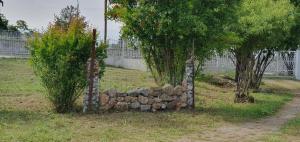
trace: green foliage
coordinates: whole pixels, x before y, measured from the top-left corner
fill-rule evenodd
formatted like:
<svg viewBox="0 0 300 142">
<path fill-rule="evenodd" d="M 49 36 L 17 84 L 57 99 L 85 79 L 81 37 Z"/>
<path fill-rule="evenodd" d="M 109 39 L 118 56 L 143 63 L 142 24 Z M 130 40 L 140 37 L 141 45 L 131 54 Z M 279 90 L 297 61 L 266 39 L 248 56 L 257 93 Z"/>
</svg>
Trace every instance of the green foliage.
<svg viewBox="0 0 300 142">
<path fill-rule="evenodd" d="M 0 30 L 7 30 L 19 32 L 27 32 L 27 33 L 31 32 L 30 28 L 29 30 L 28 27 L 25 21 L 23 20 L 18 20 L 16 23 L 16 25 L 11 25 L 7 24 L 9 23 L 8 19 L 6 19 L 5 14 L 4 16 L 1 12 L 0 15 Z"/>
<path fill-rule="evenodd" d="M 16 26 L 11 25 L 7 24 L 9 23 L 8 19 L 6 19 L 5 15 L 1 13 L 0 14 L 0 30 L 7 30 L 14 31 L 18 31 L 18 30 Z"/>
<path fill-rule="evenodd" d="M 85 87 L 87 83 L 86 78 L 86 63 L 90 55 L 90 50 L 92 46 L 92 36 L 91 31 L 86 28 L 84 23 L 80 20 L 75 20 L 70 23 L 69 27 L 66 31 L 60 27 L 52 25 L 48 29 L 41 37 L 37 35 L 30 41 L 31 59 L 32 64 L 35 72 L 41 79 L 43 86 L 46 88 L 48 97 L 53 104 L 57 112 L 64 112 L 71 111 L 77 98 L 82 94 Z M 105 58 L 103 50 L 97 49 L 102 53 L 97 53 L 100 63 L 103 63 L 103 58 Z M 101 73 L 104 71 L 104 67 L 102 67 Z"/>
<path fill-rule="evenodd" d="M 277 41 L 284 39 L 282 35 L 288 32 L 295 23 L 295 7 L 291 4 L 289 0 L 243 0 L 237 10 L 236 15 L 237 17 L 236 22 L 232 23 L 230 27 L 239 40 L 236 44 L 240 48 L 253 48 L 253 50 L 257 50 L 272 46 L 273 47 L 279 46 Z"/>
<path fill-rule="evenodd" d="M 139 47 L 141 48 L 143 55 L 148 66 L 155 78 L 160 84 L 169 83 L 174 84 L 172 85 L 180 84 L 183 78 L 185 70 L 184 69 L 186 60 L 192 56 L 192 52 L 194 52 L 198 61 L 201 63 L 205 59 L 218 47 L 218 49 L 222 49 L 226 46 L 216 46 L 218 45 L 216 41 L 222 41 L 217 39 L 224 39 L 222 23 L 227 22 L 228 12 L 233 2 L 215 0 L 209 1 L 188 0 L 184 1 L 180 0 L 168 1 L 138 0 L 115 0 L 115 4 L 109 13 L 110 18 L 120 20 L 124 25 L 122 28 L 122 33 L 125 38 L 128 38 L 141 43 Z"/>
<path fill-rule="evenodd" d="M 92 45 L 92 36 L 90 32 L 84 31 L 83 27 L 77 23 L 73 23 L 72 27 L 65 32 L 60 30 L 55 27 L 49 27 L 48 32 L 47 30 L 41 38 L 37 36 L 30 42 L 31 52 L 31 61 L 34 68 L 36 74 L 40 77 L 43 84 L 47 90 L 47 94 L 49 98 L 53 103 L 57 112 L 63 112 L 70 111 L 73 107 L 75 101 L 82 92 L 86 84 L 85 75 L 85 65 L 87 60 L 89 56 L 89 50 Z"/>
<path fill-rule="evenodd" d="M 266 54 L 265 61 L 267 62 L 261 62 L 256 59 L 256 53 L 262 50 L 266 49 L 272 52 L 280 48 L 280 42 L 284 39 L 284 35 L 289 32 L 291 28 L 295 23 L 295 8 L 289 0 L 241 0 L 237 7 L 234 16 L 236 17 L 232 21 L 228 27 L 230 35 L 234 37 L 235 41 L 232 42 L 235 47 L 234 51 L 236 59 L 236 63 L 237 75 L 236 79 L 237 81 L 237 97 L 241 97 L 242 102 L 249 97 L 248 91 L 254 72 L 264 73 L 264 70 L 268 64 L 269 59 L 271 59 L 271 54 Z M 260 65 L 262 64 L 267 65 L 264 67 L 260 68 L 260 70 L 254 70 L 258 67 L 255 65 Z"/>
<path fill-rule="evenodd" d="M 0 29 L 3 30 L 7 30 L 8 28 L 8 21 L 5 16 L 1 13 L 0 16 Z"/>
<path fill-rule="evenodd" d="M 291 50 L 295 51 L 298 47 L 300 44 L 300 1 L 298 0 L 292 0 L 292 2 L 296 8 L 295 15 L 295 25 L 290 29 L 288 33 L 284 34 L 284 40 L 281 41 L 280 45 L 283 51 L 284 50 Z"/>
</svg>

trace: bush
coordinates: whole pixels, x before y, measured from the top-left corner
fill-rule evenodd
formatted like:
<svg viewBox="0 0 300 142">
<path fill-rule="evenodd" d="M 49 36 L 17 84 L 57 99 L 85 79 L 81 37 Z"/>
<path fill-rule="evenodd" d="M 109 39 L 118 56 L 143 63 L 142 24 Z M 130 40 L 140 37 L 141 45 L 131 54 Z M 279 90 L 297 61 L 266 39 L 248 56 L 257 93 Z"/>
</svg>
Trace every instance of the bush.
<svg viewBox="0 0 300 142">
<path fill-rule="evenodd" d="M 47 91 L 47 96 L 54 106 L 56 111 L 62 113 L 72 111 L 76 100 L 82 93 L 87 84 L 86 75 L 86 63 L 90 55 L 90 51 L 92 46 L 92 32 L 85 25 L 81 20 L 73 20 L 70 24 L 69 29 L 64 29 L 58 26 L 54 25 L 50 25 L 45 33 L 41 36 L 36 34 L 29 42 L 29 46 L 31 53 L 31 62 L 34 69 L 36 75 L 40 77 L 43 85 Z M 104 47 L 102 43 L 100 47 L 97 50 L 97 54 L 99 61 L 101 67 L 100 78 L 103 74 L 104 69 L 103 62 L 105 56 Z"/>
</svg>

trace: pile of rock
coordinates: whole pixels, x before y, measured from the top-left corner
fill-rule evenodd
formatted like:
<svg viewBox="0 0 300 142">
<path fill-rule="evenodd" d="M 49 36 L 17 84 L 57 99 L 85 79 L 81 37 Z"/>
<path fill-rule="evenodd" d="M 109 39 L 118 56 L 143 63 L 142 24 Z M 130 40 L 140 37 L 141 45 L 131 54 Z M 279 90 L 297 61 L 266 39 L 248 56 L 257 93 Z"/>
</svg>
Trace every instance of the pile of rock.
<svg viewBox="0 0 300 142">
<path fill-rule="evenodd" d="M 178 86 L 174 87 L 168 84 L 161 88 L 141 88 L 130 91 L 126 93 L 122 93 L 115 90 L 110 90 L 106 91 L 100 95 L 100 101 L 101 109 L 106 111 L 109 110 L 125 111 L 130 110 L 151 111 L 156 112 L 154 111 L 165 110 L 179 110 L 183 108 L 187 107 L 187 88 L 182 86 Z"/>
</svg>

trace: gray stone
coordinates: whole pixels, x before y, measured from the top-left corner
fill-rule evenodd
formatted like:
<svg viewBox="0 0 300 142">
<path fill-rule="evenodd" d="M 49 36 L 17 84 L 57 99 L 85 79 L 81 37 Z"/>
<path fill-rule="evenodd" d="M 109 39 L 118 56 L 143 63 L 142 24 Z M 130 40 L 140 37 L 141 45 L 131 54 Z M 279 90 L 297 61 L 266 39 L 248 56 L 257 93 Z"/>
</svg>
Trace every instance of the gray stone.
<svg viewBox="0 0 300 142">
<path fill-rule="evenodd" d="M 151 110 L 152 112 L 156 112 L 157 110 L 153 108 Z"/>
<path fill-rule="evenodd" d="M 155 102 L 154 98 L 148 98 L 148 103 L 147 104 L 151 105 Z"/>
<path fill-rule="evenodd" d="M 177 100 L 170 102 L 167 104 L 167 109 L 173 110 L 177 108 L 179 105 L 179 101 Z"/>
<path fill-rule="evenodd" d="M 193 90 L 194 86 L 193 82 L 194 74 L 194 58 L 189 59 L 186 63 L 186 74 L 185 81 L 186 79 L 186 84 L 184 84 L 184 88 L 188 89 L 185 91 L 187 94 L 187 103 L 188 107 L 193 107 L 194 99 L 193 101 L 194 97 L 193 99 L 194 94 Z"/>
<path fill-rule="evenodd" d="M 136 97 L 141 95 L 144 96 L 148 96 L 150 92 L 150 89 L 144 88 L 140 88 L 138 89 L 132 90 L 128 92 L 129 97 L 130 96 L 132 96 Z"/>
<path fill-rule="evenodd" d="M 138 97 L 131 97 L 131 102 L 137 102 L 138 101 Z"/>
<path fill-rule="evenodd" d="M 124 98 L 125 102 L 131 102 L 132 97 L 128 96 L 127 96 Z"/>
<path fill-rule="evenodd" d="M 112 109 L 115 105 L 117 103 L 115 98 L 111 98 L 107 104 L 103 106 L 101 106 L 101 109 L 108 110 Z"/>
<path fill-rule="evenodd" d="M 98 74 L 99 67 L 97 65 L 98 63 L 95 59 L 94 61 L 95 65 L 93 71 L 90 70 L 89 66 L 91 63 L 91 58 L 89 58 L 87 62 L 87 77 L 91 72 L 96 75 L 94 76 L 91 81 L 90 78 L 87 78 L 87 80 L 89 83 L 93 82 L 92 89 L 92 93 L 93 94 L 89 94 L 90 90 L 90 85 L 87 85 L 85 89 L 85 94 L 86 94 L 83 101 L 83 112 L 85 113 L 89 111 L 92 111 L 97 112 L 99 109 L 99 104 L 102 103 L 98 100 L 100 99 L 99 92 L 99 79 L 97 74 Z M 91 99 L 89 96 L 91 95 Z M 92 106 L 89 106 L 90 105 Z"/>
<path fill-rule="evenodd" d="M 149 100 L 148 98 L 143 96 L 139 96 L 138 99 L 138 101 L 142 104 L 147 104 Z"/>
<path fill-rule="evenodd" d="M 128 110 L 128 104 L 125 102 L 119 102 L 115 105 L 115 109 L 119 111 L 124 111 Z"/>
<path fill-rule="evenodd" d="M 130 104 L 130 108 L 132 109 L 136 109 L 140 108 L 140 103 L 138 102 L 134 102 Z"/>
<path fill-rule="evenodd" d="M 112 106 L 114 106 L 117 102 L 115 98 L 112 98 L 110 99 L 108 104 Z"/>
<path fill-rule="evenodd" d="M 187 103 L 181 103 L 181 107 L 183 108 L 187 107 Z"/>
<path fill-rule="evenodd" d="M 112 106 L 108 104 L 105 105 L 100 107 L 101 110 L 105 110 L 105 111 L 109 110 L 114 106 Z"/>
<path fill-rule="evenodd" d="M 120 102 L 122 102 L 126 99 L 123 97 L 117 97 L 117 101 Z"/>
<path fill-rule="evenodd" d="M 173 97 L 170 96 L 166 94 L 162 94 L 164 95 L 160 96 L 160 100 L 161 98 L 163 102 L 164 101 L 168 102 L 173 101 Z"/>
<path fill-rule="evenodd" d="M 158 103 L 162 102 L 162 99 L 158 98 L 154 98 L 155 103 Z"/>
<path fill-rule="evenodd" d="M 167 108 L 167 106 L 164 102 L 161 107 L 162 110 L 163 108 L 163 110 Z"/>
<path fill-rule="evenodd" d="M 184 91 L 183 87 L 178 85 L 178 86 L 175 87 L 173 92 L 174 94 L 175 95 L 180 96 L 184 93 L 183 89 Z"/>
<path fill-rule="evenodd" d="M 105 105 L 108 104 L 109 100 L 109 96 L 105 94 L 101 94 L 100 97 L 100 103 L 101 105 Z"/>
<path fill-rule="evenodd" d="M 149 94 L 150 96 L 157 97 L 162 95 L 162 89 L 157 87 L 155 88 L 151 88 Z"/>
<path fill-rule="evenodd" d="M 141 111 L 150 111 L 151 109 L 151 105 L 141 105 L 140 108 Z"/>
<path fill-rule="evenodd" d="M 129 94 L 126 93 L 117 93 L 117 97 L 125 97 Z"/>
<path fill-rule="evenodd" d="M 106 94 L 111 97 L 116 97 L 118 92 L 116 91 L 118 90 L 112 89 L 105 91 L 105 95 Z"/>
<path fill-rule="evenodd" d="M 168 84 L 167 84 L 162 87 L 163 93 L 169 95 L 173 95 L 173 93 L 174 87 L 172 85 Z"/>
<path fill-rule="evenodd" d="M 180 95 L 180 100 L 181 102 L 186 103 L 188 98 L 186 93 L 184 93 L 181 97 Z"/>
<path fill-rule="evenodd" d="M 145 88 L 141 88 L 136 91 L 141 95 L 146 96 L 148 96 L 149 95 L 150 89 Z"/>
<path fill-rule="evenodd" d="M 187 83 L 187 82 L 188 81 L 184 80 L 182 82 L 183 91 L 186 92 L 187 90 L 187 85 L 188 87 Z"/>
<path fill-rule="evenodd" d="M 152 105 L 152 109 L 157 110 L 161 109 L 162 105 L 161 103 L 155 103 Z"/>
<path fill-rule="evenodd" d="M 136 90 L 132 90 L 127 92 L 128 96 L 135 97 L 139 96 L 139 92 Z"/>
</svg>

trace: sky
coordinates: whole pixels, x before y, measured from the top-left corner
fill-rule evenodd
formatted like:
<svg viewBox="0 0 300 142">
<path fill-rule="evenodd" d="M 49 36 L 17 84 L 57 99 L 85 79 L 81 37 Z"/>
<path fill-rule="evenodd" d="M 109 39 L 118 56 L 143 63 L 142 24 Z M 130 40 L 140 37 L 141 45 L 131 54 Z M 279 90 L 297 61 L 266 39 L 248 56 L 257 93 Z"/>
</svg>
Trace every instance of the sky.
<svg viewBox="0 0 300 142">
<path fill-rule="evenodd" d="M 49 23 L 53 21 L 55 13 L 57 16 L 61 9 L 68 5 L 72 5 L 77 6 L 77 0 L 4 0 L 4 7 L 0 7 L 0 11 L 4 14 L 9 21 L 10 24 L 14 24 L 18 20 L 25 20 L 30 28 L 41 30 L 46 28 Z M 99 31 L 100 29 L 100 35 L 103 39 L 104 23 L 104 0 L 79 0 L 81 14 L 86 17 L 89 23 Z M 108 21 L 108 38 L 115 40 L 119 38 L 120 24 L 112 21 Z"/>
</svg>

